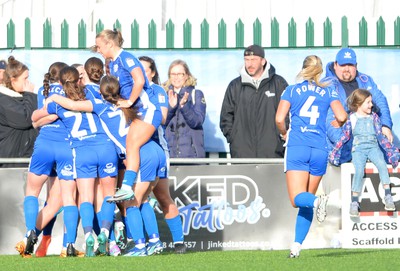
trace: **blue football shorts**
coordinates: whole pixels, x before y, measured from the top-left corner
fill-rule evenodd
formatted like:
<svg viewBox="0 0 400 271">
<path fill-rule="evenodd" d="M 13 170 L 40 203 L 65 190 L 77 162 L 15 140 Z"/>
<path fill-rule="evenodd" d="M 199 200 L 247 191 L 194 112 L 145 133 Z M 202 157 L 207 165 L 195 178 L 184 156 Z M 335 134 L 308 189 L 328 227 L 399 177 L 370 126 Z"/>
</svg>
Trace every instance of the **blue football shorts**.
<svg viewBox="0 0 400 271">
<path fill-rule="evenodd" d="M 164 151 L 162 149 L 158 144 L 153 141 L 149 141 L 140 148 L 140 165 L 139 172 L 137 175 L 137 182 L 151 182 L 155 181 L 157 177 L 162 178 L 167 178 L 168 174 L 167 169 L 167 164 Z M 119 159 L 119 169 L 125 169 L 125 165 L 123 164 L 123 160 Z"/>
<path fill-rule="evenodd" d="M 284 161 L 285 167 L 285 172 L 291 170 L 306 171 L 315 176 L 323 176 L 326 172 L 328 160 L 328 152 L 324 150 L 319 149 L 307 146 L 290 146 L 286 148 Z"/>
<path fill-rule="evenodd" d="M 149 141 L 149 142 L 143 145 L 140 150 L 140 168 L 137 180 L 137 182 L 151 182 L 157 179 L 155 177 L 165 178 L 167 172 L 166 161 L 164 152 L 158 144 L 153 141 Z"/>
<path fill-rule="evenodd" d="M 118 171 L 118 156 L 114 145 L 111 141 L 107 141 L 103 144 L 95 145 L 85 145 L 74 148 L 73 152 L 75 160 L 76 178 L 96 178 L 113 177 L 117 175 Z"/>
<path fill-rule="evenodd" d="M 37 175 L 46 175 L 52 177 L 58 176 L 61 180 L 74 180 L 74 176 L 73 159 L 72 152 L 69 141 L 57 141 L 46 139 L 42 139 L 40 136 L 36 139 L 33 152 L 29 166 L 29 172 L 33 173 Z"/>
</svg>

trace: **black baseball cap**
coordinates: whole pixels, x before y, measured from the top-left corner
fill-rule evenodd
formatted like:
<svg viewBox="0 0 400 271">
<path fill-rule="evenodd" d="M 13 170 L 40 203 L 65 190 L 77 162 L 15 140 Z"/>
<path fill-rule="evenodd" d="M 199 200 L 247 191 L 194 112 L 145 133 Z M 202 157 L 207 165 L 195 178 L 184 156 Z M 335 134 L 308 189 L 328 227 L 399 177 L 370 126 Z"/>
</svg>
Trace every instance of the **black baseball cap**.
<svg viewBox="0 0 400 271">
<path fill-rule="evenodd" d="M 260 58 L 265 58 L 265 54 L 264 50 L 261 46 L 257 45 L 250 45 L 250 46 L 246 48 L 244 52 L 244 56 L 253 56 L 251 55 L 262 57 Z"/>
</svg>

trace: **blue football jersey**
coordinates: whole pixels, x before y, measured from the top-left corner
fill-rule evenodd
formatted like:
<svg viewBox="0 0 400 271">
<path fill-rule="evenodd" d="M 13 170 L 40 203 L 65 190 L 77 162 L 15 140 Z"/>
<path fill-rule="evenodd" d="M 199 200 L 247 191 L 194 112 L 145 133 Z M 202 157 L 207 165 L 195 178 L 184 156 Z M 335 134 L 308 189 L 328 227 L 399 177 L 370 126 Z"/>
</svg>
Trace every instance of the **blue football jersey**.
<svg viewBox="0 0 400 271">
<path fill-rule="evenodd" d="M 57 114 L 63 122 L 67 128 L 71 137 L 71 146 L 76 147 L 86 145 L 100 145 L 109 140 L 103 129 L 102 129 L 99 117 L 95 114 L 83 112 L 74 111 L 70 111 L 57 104 L 53 102 L 48 104 L 47 108 L 48 114 Z"/>
<path fill-rule="evenodd" d="M 290 102 L 290 127 L 288 131 L 287 142 L 287 146 L 291 146 L 300 145 L 313 147 L 321 149 L 326 149 L 326 119 L 328 110 L 332 101 L 338 100 L 338 93 L 332 88 L 328 87 L 322 88 L 313 83 L 309 83 L 307 80 L 303 82 L 295 85 L 288 86 L 282 94 L 281 99 Z"/>
<path fill-rule="evenodd" d="M 100 91 L 100 86 L 97 84 L 93 83 L 89 83 L 85 85 L 86 97 L 88 99 L 92 99 L 96 98 L 98 99 L 102 99 L 102 97 Z"/>
<path fill-rule="evenodd" d="M 57 119 L 57 120 L 49 124 L 43 125 L 40 129 L 39 137 L 50 140 L 57 141 L 63 141 L 68 140 L 68 131 L 65 126 L 61 119 Z M 65 93 L 61 85 L 57 83 L 50 85 L 48 96 L 55 94 L 61 95 L 65 97 Z M 44 89 L 41 87 L 38 92 L 38 108 L 43 108 L 44 104 L 46 98 L 43 93 Z"/>
<path fill-rule="evenodd" d="M 116 147 L 117 152 L 121 159 L 124 159 L 126 154 L 126 139 L 128 132 L 129 128 L 122 110 L 116 106 L 106 101 L 98 99 L 92 100 L 91 101 L 93 105 L 93 112 L 100 117 L 101 124 L 104 131 L 107 135 L 114 143 Z"/>
<path fill-rule="evenodd" d="M 160 108 L 164 107 L 168 109 L 169 103 L 167 92 L 160 86 L 156 84 L 152 83 L 151 84 L 151 88 L 152 86 L 155 96 L 157 97 Z M 152 139 L 156 142 L 167 152 L 168 152 L 168 145 L 165 136 L 165 125 L 160 125 L 152 137 Z"/>
<path fill-rule="evenodd" d="M 151 94 L 152 90 L 145 74 L 145 70 L 139 60 L 133 55 L 125 50 L 121 50 L 119 56 L 113 61 L 109 63 L 110 70 L 110 74 L 118 78 L 120 86 L 120 94 L 123 99 L 129 99 L 130 95 L 131 95 L 132 89 L 134 82 L 132 77 L 131 72 L 134 68 L 138 67 L 142 70 L 145 81 L 143 88 L 148 94 Z"/>
</svg>

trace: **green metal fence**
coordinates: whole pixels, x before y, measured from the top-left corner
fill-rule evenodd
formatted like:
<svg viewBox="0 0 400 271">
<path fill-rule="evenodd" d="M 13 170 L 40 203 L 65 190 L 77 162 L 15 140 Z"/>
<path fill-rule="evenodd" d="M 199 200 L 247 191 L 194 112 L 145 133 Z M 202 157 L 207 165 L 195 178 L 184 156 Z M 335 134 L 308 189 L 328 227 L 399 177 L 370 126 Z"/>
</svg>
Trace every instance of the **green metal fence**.
<svg viewBox="0 0 400 271">
<path fill-rule="evenodd" d="M 381 16 L 376 23 L 376 42 L 374 46 L 400 46 L 400 16 L 393 22 L 394 28 L 394 33 L 387 33 L 386 23 Z M 279 47 L 281 34 L 280 30 L 282 27 L 275 17 L 270 21 L 270 37 L 263 37 L 262 35 L 264 26 L 257 17 L 253 24 L 252 31 L 253 43 L 261 45 L 263 38 L 269 38 L 271 42 L 271 47 Z M 31 19 L 26 17 L 24 33 L 17 33 L 15 25 L 12 19 L 7 23 L 7 48 L 11 48 L 15 46 L 16 35 L 24 35 L 25 39 L 24 47 L 29 50 L 32 46 L 32 36 Z M 358 44 L 350 44 L 356 46 L 371 46 L 368 43 L 368 36 L 369 32 L 367 19 L 362 17 L 358 24 L 359 34 Z M 147 27 L 148 35 L 148 40 L 147 47 L 140 48 L 159 49 L 163 48 L 157 48 L 158 28 L 154 20 L 151 20 Z M 287 26 L 288 34 L 288 42 L 287 47 L 298 47 L 298 42 L 299 34 L 297 30 L 297 23 L 292 17 Z M 176 26 L 171 19 L 165 25 L 166 37 L 165 49 L 171 49 L 176 48 L 175 41 L 176 36 L 175 29 Z M 43 24 L 43 48 L 53 48 L 53 39 L 52 35 L 54 26 L 48 18 Z M 200 48 L 210 48 L 210 24 L 204 19 L 200 25 Z M 141 36 L 139 32 L 140 27 L 138 22 L 135 19 L 130 26 L 131 37 L 130 44 L 124 44 L 128 48 L 139 48 Z M 315 47 L 315 24 L 310 17 L 306 22 L 305 41 L 305 47 Z M 329 47 L 333 46 L 332 38 L 333 36 L 333 26 L 331 21 L 328 17 L 323 24 L 323 47 Z M 187 18 L 183 25 L 183 48 L 193 48 L 192 43 L 193 38 L 192 33 L 193 25 Z M 217 26 L 218 28 L 217 48 L 227 48 L 227 25 L 222 18 Z M 236 48 L 243 47 L 245 38 L 245 26 L 240 18 L 235 25 Z M 81 20 L 78 25 L 78 48 L 87 48 L 87 26 L 84 20 Z M 69 32 L 71 26 L 65 19 L 61 25 L 61 48 L 69 48 L 71 37 Z M 349 34 L 347 17 L 341 17 L 341 25 L 335 27 L 341 29 L 341 46 L 349 46 Z M 99 19 L 95 27 L 96 34 L 104 29 L 104 23 Z M 393 35 L 394 40 L 393 44 L 386 44 L 386 37 L 390 35 Z M 123 27 L 117 19 L 113 27 L 119 29 Z"/>
</svg>

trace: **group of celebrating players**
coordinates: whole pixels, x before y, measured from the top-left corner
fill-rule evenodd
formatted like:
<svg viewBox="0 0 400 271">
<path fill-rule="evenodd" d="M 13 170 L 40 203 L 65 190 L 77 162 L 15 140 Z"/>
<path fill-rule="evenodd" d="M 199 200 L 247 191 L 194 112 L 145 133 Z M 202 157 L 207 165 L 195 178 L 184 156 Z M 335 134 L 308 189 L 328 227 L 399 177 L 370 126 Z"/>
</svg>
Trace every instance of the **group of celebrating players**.
<svg viewBox="0 0 400 271">
<path fill-rule="evenodd" d="M 149 196 L 152 191 L 163 213 L 173 239 L 176 253 L 185 253 L 186 249 L 183 241 L 182 222 L 176 205 L 169 194 L 168 175 L 168 150 L 163 133 L 163 125 L 168 108 L 168 97 L 164 89 L 159 86 L 158 72 L 153 60 L 148 57 L 137 58 L 122 48 L 123 40 L 120 30 L 104 30 L 96 36 L 96 45 L 92 48 L 104 57 L 105 65 L 101 59 L 94 57 L 88 58 L 83 67 L 57 62 L 53 63 L 44 77 L 43 86 L 38 92 L 38 109 L 31 115 L 34 126 L 41 129 L 36 141 L 29 168 L 24 206 L 26 233 L 22 241 L 17 243 L 16 248 L 22 257 L 31 257 L 39 235 L 43 230 L 42 240 L 36 252 L 36 257 L 45 256 L 51 239 L 51 229 L 56 216 L 62 207 L 64 226 L 63 248 L 60 256 L 65 257 L 106 255 L 121 256 L 119 233 L 114 231 L 115 213 L 118 211 L 125 226 L 127 238 L 135 245 L 124 251 L 124 256 L 146 256 L 163 252 L 163 244 L 160 239 L 156 216 Z M 85 252 L 78 251 L 75 247 L 79 219 L 81 222 L 85 239 Z M 46 181 L 48 185 L 48 197 L 45 206 L 39 211 L 38 195 Z M 98 245 L 95 250 L 95 232 Z"/>
</svg>

